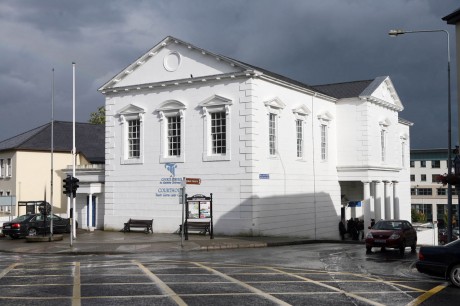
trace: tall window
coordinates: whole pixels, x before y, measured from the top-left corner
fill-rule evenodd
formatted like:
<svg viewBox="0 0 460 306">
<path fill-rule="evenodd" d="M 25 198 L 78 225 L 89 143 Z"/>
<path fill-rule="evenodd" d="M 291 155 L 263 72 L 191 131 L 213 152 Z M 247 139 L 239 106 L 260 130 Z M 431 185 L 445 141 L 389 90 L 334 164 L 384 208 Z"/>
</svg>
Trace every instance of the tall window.
<svg viewBox="0 0 460 306">
<path fill-rule="evenodd" d="M 381 161 L 384 162 L 386 161 L 386 135 L 385 130 L 381 130 L 380 134 L 381 152 Z"/>
<path fill-rule="evenodd" d="M 227 161 L 231 160 L 231 134 L 232 130 L 231 125 L 232 122 L 231 117 L 231 113 L 232 99 L 217 95 L 212 95 L 212 96 L 198 104 L 202 107 L 203 114 L 204 134 L 203 133 L 204 142 L 203 161 Z"/>
<path fill-rule="evenodd" d="M 432 160 L 431 162 L 432 168 L 440 168 L 440 160 Z"/>
<path fill-rule="evenodd" d="M 277 125 L 276 119 L 276 115 L 272 113 L 270 113 L 269 116 L 269 151 L 270 155 L 276 155 L 276 140 L 277 142 L 276 135 L 277 128 L 276 123 Z"/>
<path fill-rule="evenodd" d="M 426 166 L 426 161 L 425 160 L 421 160 L 420 163 L 420 167 L 425 168 Z"/>
<path fill-rule="evenodd" d="M 0 177 L 4 177 L 5 175 L 5 164 L 4 159 L 0 159 Z"/>
<path fill-rule="evenodd" d="M 326 124 L 322 124 L 321 127 L 321 159 L 324 160 L 322 161 L 327 160 L 327 153 L 328 139 L 327 130 L 327 126 Z"/>
<path fill-rule="evenodd" d="M 405 167 L 405 144 L 403 141 L 401 144 L 401 163 L 402 167 Z"/>
<path fill-rule="evenodd" d="M 167 117 L 168 125 L 167 130 L 168 128 L 168 134 L 167 138 L 168 144 L 168 156 L 180 156 L 181 154 L 181 120 L 179 115 L 175 116 Z"/>
<path fill-rule="evenodd" d="M 303 120 L 297 119 L 296 122 L 296 127 L 297 145 L 297 156 L 298 158 L 302 158 L 303 156 Z"/>
<path fill-rule="evenodd" d="M 12 169 L 11 158 L 8 158 L 7 160 L 6 171 L 6 175 L 7 177 L 11 177 L 12 175 Z"/>
<path fill-rule="evenodd" d="M 140 156 L 140 121 L 139 119 L 135 119 L 133 120 L 129 120 L 127 121 L 128 125 L 128 158 L 139 158 Z"/>
<path fill-rule="evenodd" d="M 212 154 L 226 154 L 226 148 L 227 144 L 226 137 L 226 112 L 214 112 L 210 114 L 211 116 L 211 132 L 212 150 Z"/>
</svg>

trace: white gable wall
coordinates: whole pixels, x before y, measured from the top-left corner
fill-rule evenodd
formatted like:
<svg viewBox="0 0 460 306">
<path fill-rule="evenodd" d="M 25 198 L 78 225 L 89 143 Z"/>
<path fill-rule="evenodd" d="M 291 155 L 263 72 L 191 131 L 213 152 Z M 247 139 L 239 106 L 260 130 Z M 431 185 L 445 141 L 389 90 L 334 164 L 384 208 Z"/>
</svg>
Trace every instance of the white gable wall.
<svg viewBox="0 0 460 306">
<path fill-rule="evenodd" d="M 135 85 L 184 79 L 197 78 L 207 76 L 239 72 L 243 69 L 237 68 L 229 63 L 218 58 L 207 54 L 195 49 L 187 47 L 181 44 L 171 43 L 157 51 L 154 56 L 150 56 L 145 59 L 137 61 L 138 65 L 135 65 L 132 69 L 125 72 L 123 78 L 117 83 L 115 87 L 128 86 L 135 86 Z M 177 63 L 179 69 L 174 69 Z M 170 66 L 168 69 L 168 61 Z"/>
</svg>

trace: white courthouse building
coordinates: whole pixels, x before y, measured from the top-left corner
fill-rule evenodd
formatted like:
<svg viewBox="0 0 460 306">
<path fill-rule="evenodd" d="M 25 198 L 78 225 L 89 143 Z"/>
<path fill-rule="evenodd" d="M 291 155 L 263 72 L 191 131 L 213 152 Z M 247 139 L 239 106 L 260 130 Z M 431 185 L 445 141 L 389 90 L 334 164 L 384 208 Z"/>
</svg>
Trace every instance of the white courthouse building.
<svg viewBox="0 0 460 306">
<path fill-rule="evenodd" d="M 203 49 L 173 37 L 167 37 L 99 88 L 106 98 L 105 190 L 104 225 L 105 230 L 119 230 L 129 218 L 154 219 L 153 228 L 154 232 L 175 232 L 181 222 L 181 206 L 178 198 L 182 177 L 201 178 L 201 185 L 186 186 L 188 195 L 213 193 L 214 234 L 295 236 L 316 239 L 330 238 L 339 239 L 338 226 L 341 216 L 364 218 L 367 227 L 371 219 L 398 218 L 410 220 L 409 128 L 412 124 L 398 117 L 403 107 L 390 78 L 386 76 L 364 81 L 316 86 L 310 86 L 265 70 Z"/>
</svg>

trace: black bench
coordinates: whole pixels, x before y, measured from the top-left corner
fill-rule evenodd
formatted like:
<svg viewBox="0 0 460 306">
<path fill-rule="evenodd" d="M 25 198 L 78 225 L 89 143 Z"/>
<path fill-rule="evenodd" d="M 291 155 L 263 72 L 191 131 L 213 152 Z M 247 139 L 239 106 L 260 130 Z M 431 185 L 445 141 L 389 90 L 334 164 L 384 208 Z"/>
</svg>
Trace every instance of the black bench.
<svg viewBox="0 0 460 306">
<path fill-rule="evenodd" d="M 201 222 L 187 221 L 185 226 L 186 226 L 186 233 L 190 230 L 195 230 L 206 235 L 206 233 L 209 233 L 210 235 L 210 222 Z M 183 232 L 182 231 L 182 224 L 180 224 L 179 227 L 179 233 Z"/>
<path fill-rule="evenodd" d="M 153 229 L 152 227 L 153 223 L 153 219 L 149 220 L 129 219 L 130 220 L 126 223 L 124 223 L 124 227 L 123 232 L 130 232 L 132 228 L 145 228 L 144 231 L 145 233 L 149 233 L 151 231 L 153 235 Z"/>
</svg>

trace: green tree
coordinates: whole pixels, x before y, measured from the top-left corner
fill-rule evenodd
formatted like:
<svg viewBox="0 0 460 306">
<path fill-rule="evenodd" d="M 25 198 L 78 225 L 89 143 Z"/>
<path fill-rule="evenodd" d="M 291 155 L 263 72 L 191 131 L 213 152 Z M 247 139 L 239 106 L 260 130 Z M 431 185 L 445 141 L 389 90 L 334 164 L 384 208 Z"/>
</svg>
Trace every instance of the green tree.
<svg viewBox="0 0 460 306">
<path fill-rule="evenodd" d="M 104 125 L 105 123 L 105 106 L 100 106 L 96 112 L 92 112 L 90 115 L 89 123 L 95 124 L 99 124 Z"/>
</svg>

